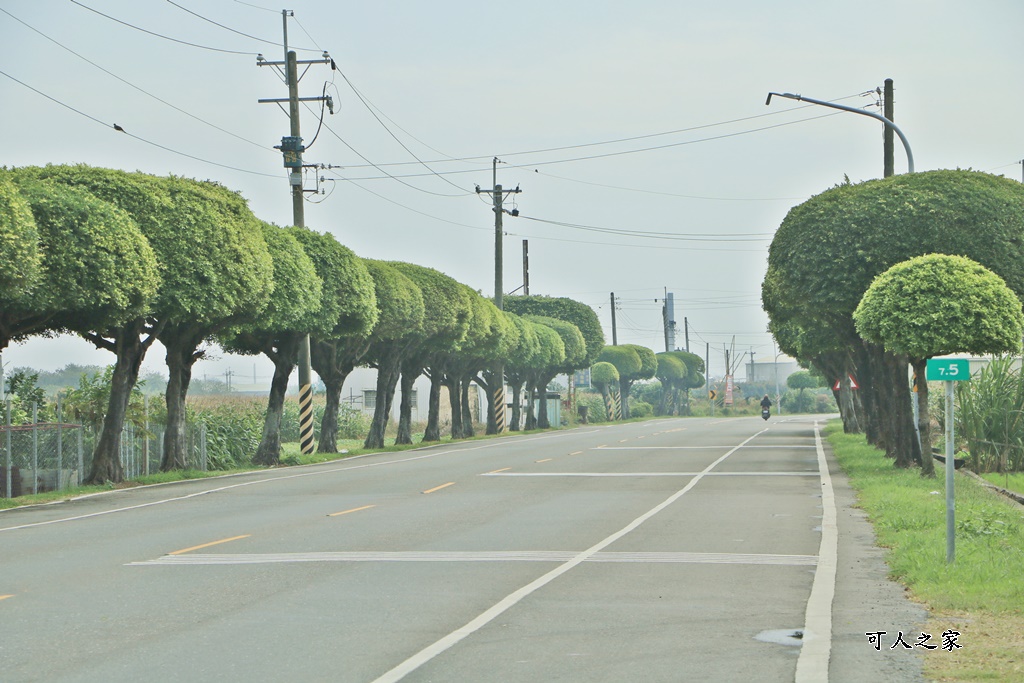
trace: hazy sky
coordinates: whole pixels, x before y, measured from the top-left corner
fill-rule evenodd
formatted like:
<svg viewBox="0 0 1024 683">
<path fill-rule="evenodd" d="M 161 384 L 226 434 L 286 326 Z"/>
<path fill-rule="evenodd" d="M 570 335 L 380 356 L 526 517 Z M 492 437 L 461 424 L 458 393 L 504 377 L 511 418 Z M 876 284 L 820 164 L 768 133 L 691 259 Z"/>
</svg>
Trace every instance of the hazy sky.
<svg viewBox="0 0 1024 683">
<path fill-rule="evenodd" d="M 774 351 L 758 296 L 771 236 L 790 207 L 848 177 L 854 182 L 882 176 L 882 125 L 865 117 L 777 98 L 765 107 L 769 90 L 868 107 L 887 77 L 895 81 L 895 119 L 912 145 L 917 169 L 970 168 L 1022 178 L 1024 97 L 1024 4 L 1018 0 L 813 2 L 559 1 L 505 3 L 300 1 L 289 3 L 288 42 L 307 60 L 327 49 L 339 70 L 313 65 L 300 82 L 300 96 L 332 95 L 335 108 L 316 137 L 321 109 L 313 102 L 301 115 L 307 162 L 334 165 L 306 206 L 306 225 L 331 233 L 361 256 L 428 265 L 492 296 L 494 235 L 490 199 L 473 191 L 492 186 L 492 157 L 499 157 L 498 183 L 523 189 L 513 200 L 521 216 L 505 218 L 505 292 L 522 285 L 522 239 L 529 239 L 531 293 L 573 297 L 594 306 L 611 341 L 610 291 L 619 296 L 618 340 L 664 351 L 660 301 L 666 288 L 675 295 L 680 347 L 684 316 L 690 323 L 690 349 L 702 356 L 711 344 L 711 374 L 722 374 L 724 344 L 770 361 Z M 291 223 L 290 195 L 279 152 L 273 149 L 288 132 L 287 116 L 276 106 L 256 100 L 288 96 L 276 71 L 256 65 L 256 54 L 283 60 L 281 7 L 265 1 L 0 0 L 2 163 L 11 166 L 76 163 L 216 180 L 244 195 L 259 218 L 280 224 Z M 112 364 L 113 356 L 76 339 L 32 340 L 3 351 L 4 364 L 54 369 L 71 362 Z M 235 373 L 269 379 L 269 365 L 258 359 L 220 354 L 196 366 L 195 376 Z M 164 351 L 154 348 L 144 367 L 161 370 Z M 906 156 L 897 140 L 896 172 L 906 172 Z"/>
</svg>

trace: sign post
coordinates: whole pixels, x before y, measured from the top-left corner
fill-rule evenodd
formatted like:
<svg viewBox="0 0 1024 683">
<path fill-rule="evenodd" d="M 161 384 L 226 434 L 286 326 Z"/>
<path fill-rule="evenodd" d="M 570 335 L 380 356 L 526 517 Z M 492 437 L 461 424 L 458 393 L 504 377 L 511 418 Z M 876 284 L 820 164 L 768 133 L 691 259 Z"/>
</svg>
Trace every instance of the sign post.
<svg viewBox="0 0 1024 683">
<path fill-rule="evenodd" d="M 954 492 L 954 441 L 953 382 L 958 381 L 969 381 L 970 377 L 969 361 L 965 359 L 928 359 L 926 366 L 926 381 L 943 381 L 945 385 L 945 416 L 946 430 L 945 464 L 947 548 L 946 557 L 947 564 L 953 563 L 955 556 L 955 515 Z M 922 457 L 929 455 L 922 453 Z"/>
</svg>

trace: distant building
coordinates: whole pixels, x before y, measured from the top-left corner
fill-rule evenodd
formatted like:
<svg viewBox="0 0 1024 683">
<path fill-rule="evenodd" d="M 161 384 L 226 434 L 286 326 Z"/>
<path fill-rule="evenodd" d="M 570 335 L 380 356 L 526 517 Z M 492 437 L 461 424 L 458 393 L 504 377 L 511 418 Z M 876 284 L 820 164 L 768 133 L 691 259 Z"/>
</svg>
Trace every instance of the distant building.
<svg viewBox="0 0 1024 683">
<path fill-rule="evenodd" d="M 780 389 L 785 387 L 787 378 L 792 374 L 802 369 L 797 361 L 788 356 L 781 355 L 776 358 L 756 359 L 746 364 L 746 383 L 765 383 L 770 385 L 777 383 Z"/>
</svg>

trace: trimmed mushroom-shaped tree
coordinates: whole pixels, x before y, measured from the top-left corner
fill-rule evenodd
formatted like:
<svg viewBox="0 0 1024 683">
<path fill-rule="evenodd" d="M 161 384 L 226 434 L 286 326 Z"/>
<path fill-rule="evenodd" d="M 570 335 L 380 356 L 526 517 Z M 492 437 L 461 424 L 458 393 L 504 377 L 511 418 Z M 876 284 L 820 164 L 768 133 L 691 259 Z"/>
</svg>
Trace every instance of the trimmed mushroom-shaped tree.
<svg viewBox="0 0 1024 683">
<path fill-rule="evenodd" d="M 865 293 L 853 315 L 858 333 L 867 340 L 883 346 L 889 351 L 907 356 L 911 359 L 920 379 L 924 379 L 926 358 L 960 352 L 987 354 L 1020 351 L 1024 320 L 1020 300 L 998 275 L 969 258 L 942 254 L 929 254 L 896 264 L 877 277 Z M 930 433 L 926 421 L 922 430 L 923 449 L 930 450 Z M 923 474 L 930 474 L 935 470 L 931 458 L 923 458 Z M 924 386 L 923 404 L 927 406 L 927 381 L 920 381 L 918 387 Z"/>
<path fill-rule="evenodd" d="M 602 396 L 605 408 L 605 416 L 608 421 L 614 420 L 615 414 L 611 389 L 619 386 L 619 373 L 615 366 L 608 362 L 600 361 L 591 366 L 591 384 L 598 388 Z"/>
<path fill-rule="evenodd" d="M 682 383 L 686 379 L 688 372 L 686 364 L 671 352 L 656 353 L 657 367 L 655 375 L 662 385 L 662 395 L 658 410 L 658 415 L 669 415 L 678 414 L 679 403 L 678 398 Z"/>
</svg>

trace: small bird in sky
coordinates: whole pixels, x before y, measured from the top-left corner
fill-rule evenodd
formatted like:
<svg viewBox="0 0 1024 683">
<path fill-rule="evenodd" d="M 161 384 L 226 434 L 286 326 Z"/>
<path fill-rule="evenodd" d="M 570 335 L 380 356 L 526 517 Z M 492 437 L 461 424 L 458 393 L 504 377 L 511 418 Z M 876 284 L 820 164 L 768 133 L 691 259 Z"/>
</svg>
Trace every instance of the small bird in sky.
<svg viewBox="0 0 1024 683">
<path fill-rule="evenodd" d="M 113 126 L 116 131 L 122 132 L 126 132 L 121 126 L 115 123 L 114 122 Z"/>
</svg>

